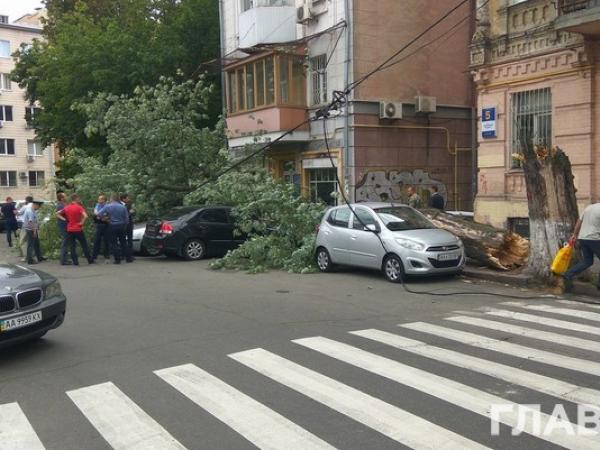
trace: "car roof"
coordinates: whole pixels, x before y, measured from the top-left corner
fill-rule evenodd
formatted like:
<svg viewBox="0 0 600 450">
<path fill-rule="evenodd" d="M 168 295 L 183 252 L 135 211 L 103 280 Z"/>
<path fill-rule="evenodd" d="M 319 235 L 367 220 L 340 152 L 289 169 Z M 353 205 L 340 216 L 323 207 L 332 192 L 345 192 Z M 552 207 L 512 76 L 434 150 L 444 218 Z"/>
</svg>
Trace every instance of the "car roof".
<svg viewBox="0 0 600 450">
<path fill-rule="evenodd" d="M 362 202 L 358 203 L 353 203 L 349 205 L 353 208 L 361 206 L 373 209 L 385 208 L 394 207 L 407 207 L 409 206 L 403 203 L 381 202 Z M 344 207 L 348 205 L 339 205 L 336 207 Z"/>
</svg>

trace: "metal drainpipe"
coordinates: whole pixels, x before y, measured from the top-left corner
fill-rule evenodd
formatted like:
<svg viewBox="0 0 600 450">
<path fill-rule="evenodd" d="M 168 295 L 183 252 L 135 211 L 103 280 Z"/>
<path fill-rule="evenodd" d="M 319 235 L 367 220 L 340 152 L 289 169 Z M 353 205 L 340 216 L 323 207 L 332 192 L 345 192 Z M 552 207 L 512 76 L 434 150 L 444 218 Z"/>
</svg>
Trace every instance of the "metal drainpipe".
<svg viewBox="0 0 600 450">
<path fill-rule="evenodd" d="M 340 188 L 345 189 L 349 197 L 349 201 L 354 201 L 355 194 L 354 189 L 350 189 L 351 184 L 354 177 L 351 171 L 354 165 L 353 158 L 351 162 L 349 141 L 350 135 L 350 97 L 351 93 L 347 99 L 346 108 L 346 112 L 344 120 L 344 146 L 345 186 Z M 352 37 L 352 19 L 350 16 L 350 0 L 344 0 L 346 27 L 346 46 L 345 57 L 346 59 L 344 67 L 344 85 L 345 87 L 349 86 L 350 80 L 351 51 Z"/>
<path fill-rule="evenodd" d="M 223 0 L 219 0 L 219 8 L 220 30 L 220 64 L 221 79 L 222 101 L 222 111 L 223 117 L 225 117 L 226 111 L 226 92 L 225 77 L 223 59 L 225 55 L 225 39 L 224 32 L 225 34 L 224 21 L 224 13 Z"/>
</svg>

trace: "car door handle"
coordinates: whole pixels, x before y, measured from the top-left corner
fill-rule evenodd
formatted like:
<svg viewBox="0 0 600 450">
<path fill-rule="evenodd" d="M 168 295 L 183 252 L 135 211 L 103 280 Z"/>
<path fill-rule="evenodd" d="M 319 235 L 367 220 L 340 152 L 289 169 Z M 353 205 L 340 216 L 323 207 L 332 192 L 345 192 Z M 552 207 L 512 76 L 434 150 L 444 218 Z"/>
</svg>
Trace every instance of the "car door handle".
<svg viewBox="0 0 600 450">
<path fill-rule="evenodd" d="M 352 235 L 351 238 L 352 240 L 356 240 L 357 238 L 357 236 L 356 235 Z"/>
</svg>

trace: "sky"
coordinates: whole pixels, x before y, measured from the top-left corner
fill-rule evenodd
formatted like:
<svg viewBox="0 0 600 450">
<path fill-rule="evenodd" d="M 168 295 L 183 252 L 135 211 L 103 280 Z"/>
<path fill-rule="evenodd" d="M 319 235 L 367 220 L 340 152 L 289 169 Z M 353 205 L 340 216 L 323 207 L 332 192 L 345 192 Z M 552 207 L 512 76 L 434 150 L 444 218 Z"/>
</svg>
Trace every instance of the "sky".
<svg viewBox="0 0 600 450">
<path fill-rule="evenodd" d="M 0 0 L 0 15 L 9 15 L 9 21 L 11 22 L 19 18 L 27 13 L 34 12 L 35 7 L 41 7 L 42 5 L 41 0 Z"/>
</svg>

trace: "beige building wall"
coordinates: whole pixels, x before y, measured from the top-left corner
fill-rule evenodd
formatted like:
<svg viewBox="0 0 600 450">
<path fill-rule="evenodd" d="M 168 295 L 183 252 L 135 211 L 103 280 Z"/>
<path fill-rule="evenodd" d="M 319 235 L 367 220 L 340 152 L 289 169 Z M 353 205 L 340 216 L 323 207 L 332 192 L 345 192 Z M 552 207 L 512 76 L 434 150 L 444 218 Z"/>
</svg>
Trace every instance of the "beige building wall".
<svg viewBox="0 0 600 450">
<path fill-rule="evenodd" d="M 599 47 L 597 42 L 585 39 L 581 34 L 558 31 L 553 27 L 558 13 L 551 0 L 532 0 L 512 5 L 505 0 L 491 0 L 487 8 L 481 8 L 478 19 L 480 26 L 473 40 L 471 59 L 474 79 L 477 86 L 479 116 L 483 108 L 496 108 L 496 138 L 482 138 L 480 121 L 478 132 L 478 191 L 475 203 L 476 220 L 500 227 L 508 226 L 511 219 L 528 218 L 527 195 L 522 169 L 512 167 L 512 154 L 516 152 L 513 143 L 513 114 L 511 100 L 515 94 L 549 88 L 551 95 L 551 145 L 560 147 L 567 153 L 572 164 L 580 210 L 587 204 L 600 200 L 600 156 L 598 151 L 600 123 L 599 107 L 600 101 Z"/>
<path fill-rule="evenodd" d="M 34 130 L 28 126 L 25 117 L 25 108 L 31 106 L 26 100 L 22 89 L 13 81 L 8 90 L 6 85 L 0 92 L 0 105 L 12 106 L 13 121 L 4 120 L 0 129 L 0 139 L 15 139 L 15 155 L 0 154 L 0 172 L 16 172 L 16 186 L 0 186 L 0 202 L 4 202 L 5 197 L 10 196 L 15 200 L 24 199 L 28 194 L 43 200 L 53 200 L 54 196 L 53 178 L 55 173 L 54 155 L 50 148 L 46 148 L 42 156 L 36 156 L 28 159 L 28 142 L 36 139 Z M 10 42 L 10 50 L 11 54 L 19 48 L 22 43 L 30 43 L 35 39 L 41 39 L 41 29 L 32 25 L 30 19 L 26 25 L 16 24 L 0 24 L 0 40 Z M 0 57 L 0 74 L 8 74 L 14 69 L 14 61 L 12 57 Z M 30 177 L 30 172 L 44 172 L 44 184 L 40 186 L 32 186 L 34 177 Z"/>
</svg>

